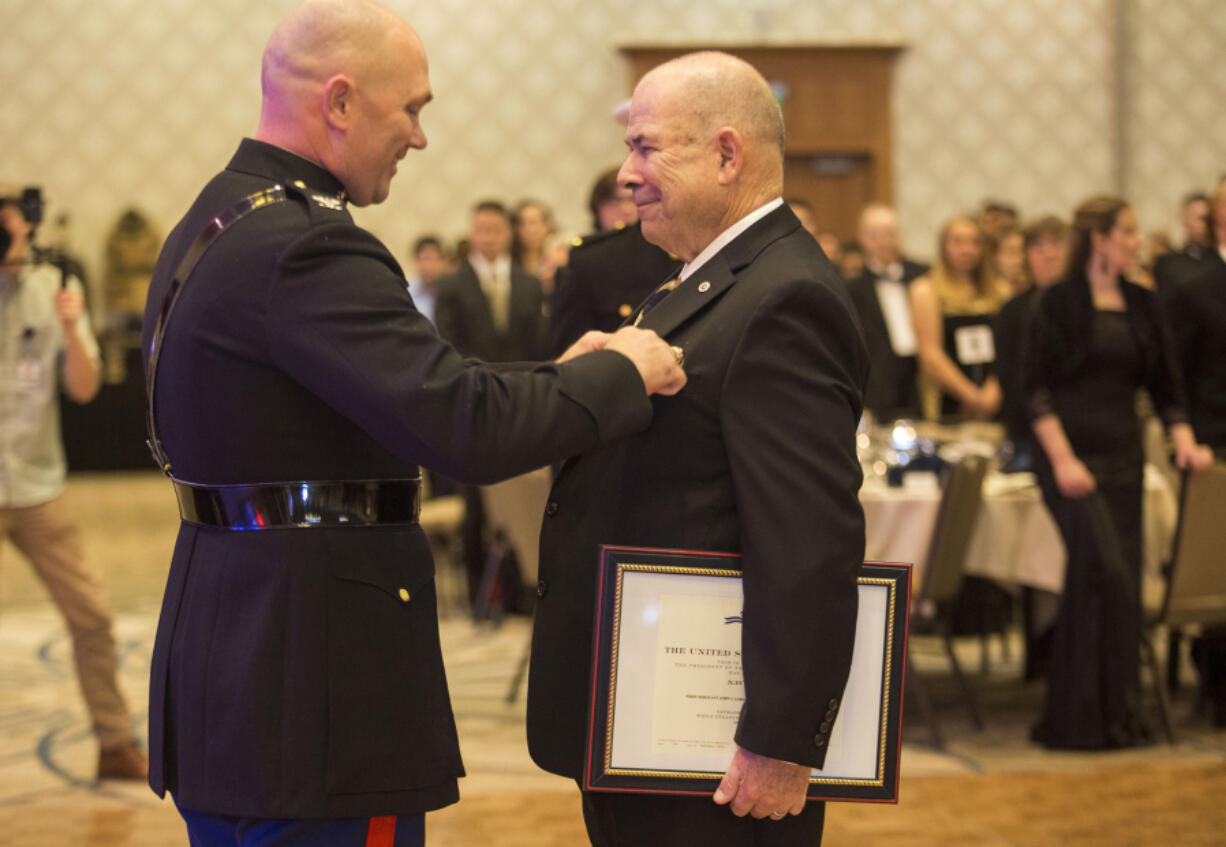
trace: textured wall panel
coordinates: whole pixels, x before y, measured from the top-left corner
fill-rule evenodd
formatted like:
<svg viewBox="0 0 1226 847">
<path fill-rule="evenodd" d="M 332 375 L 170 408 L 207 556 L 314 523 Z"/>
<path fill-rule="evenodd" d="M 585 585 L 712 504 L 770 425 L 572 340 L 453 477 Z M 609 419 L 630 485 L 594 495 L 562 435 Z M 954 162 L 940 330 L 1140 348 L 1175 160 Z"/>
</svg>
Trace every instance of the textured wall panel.
<svg viewBox="0 0 1226 847">
<path fill-rule="evenodd" d="M 1177 219 L 1182 195 L 1193 190 L 1211 190 L 1226 169 L 1226 14 L 1226 3 L 1221 0 L 1129 0 L 1128 33 L 1130 57 L 1127 85 L 1126 139 L 1128 154 L 1125 189 L 1146 229 L 1165 226 L 1177 243 L 1183 238 Z"/>
<path fill-rule="evenodd" d="M 624 146 L 609 110 L 627 94 L 626 70 L 614 46 L 629 40 L 805 40 L 906 43 L 897 68 L 894 108 L 896 195 L 909 250 L 928 257 L 941 221 L 991 196 L 1013 200 L 1027 213 L 1062 212 L 1091 191 L 1116 189 L 1120 150 L 1115 0 L 585 0 L 394 0 L 391 5 L 415 22 L 427 45 L 437 99 L 423 115 L 430 148 L 406 161 L 387 204 L 357 214 L 402 256 L 411 237 L 428 228 L 453 238 L 466 228 L 467 210 L 476 199 L 536 197 L 554 206 L 564 232 L 585 231 L 584 199 L 595 172 L 620 160 Z M 75 244 L 97 272 L 106 233 L 121 210 L 133 204 L 149 212 L 164 230 L 174 222 L 204 180 L 226 161 L 241 136 L 254 131 L 259 109 L 258 68 L 263 42 L 292 0 L 214 0 L 207 4 L 177 0 L 0 0 L 0 79 L 7 97 L 0 118 L 1 178 L 42 183 L 61 209 L 72 211 Z M 1226 4 L 1218 0 L 1123 0 L 1130 11 L 1126 178 L 1147 226 L 1170 221 L 1179 194 L 1226 168 L 1226 75 L 1211 73 L 1226 41 Z"/>
</svg>

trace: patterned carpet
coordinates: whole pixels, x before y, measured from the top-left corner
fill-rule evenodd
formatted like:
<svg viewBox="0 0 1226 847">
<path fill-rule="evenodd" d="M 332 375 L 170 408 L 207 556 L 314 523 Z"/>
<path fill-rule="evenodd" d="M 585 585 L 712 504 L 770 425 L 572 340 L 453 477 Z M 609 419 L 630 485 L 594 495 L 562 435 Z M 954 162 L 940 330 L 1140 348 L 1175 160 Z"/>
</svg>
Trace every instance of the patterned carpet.
<svg viewBox="0 0 1226 847">
<path fill-rule="evenodd" d="M 933 697 L 943 717 L 949 748 L 941 754 L 928 749 L 926 728 L 914 720 L 905 721 L 900 804 L 835 804 L 828 807 L 826 845 L 1071 847 L 1085 845 L 1226 845 L 1226 732 L 1210 730 L 1193 712 L 1189 685 L 1176 703 L 1181 743 L 1102 754 L 1051 753 L 1029 744 L 1025 733 L 1038 705 L 1041 687 L 1018 683 L 1017 648 L 1007 657 L 994 652 L 990 677 L 972 675 L 988 729 L 973 733 L 957 704 L 937 646 L 917 639 L 916 663 L 934 673 Z M 171 802 L 158 800 L 145 786 L 93 782 L 96 750 L 75 685 L 64 628 L 17 555 L 5 550 L 0 583 L 0 846 L 178 847 L 187 841 Z M 530 762 L 523 739 L 523 689 L 509 702 L 511 682 L 527 644 L 529 621 L 510 617 L 497 629 L 456 617 L 443 621 L 443 642 L 468 776 L 461 784 L 462 803 L 428 817 L 428 843 L 435 847 L 482 845 L 559 847 L 586 844 L 573 783 L 541 772 Z M 133 707 L 136 729 L 143 738 L 148 662 L 173 525 L 173 510 L 160 477 L 136 474 L 133 478 L 89 477 L 75 481 L 72 493 L 88 544 L 107 575 L 115 606 L 123 688 Z M 966 667 L 977 667 L 978 645 L 969 643 Z M 455 585 L 445 572 L 442 585 Z"/>
</svg>

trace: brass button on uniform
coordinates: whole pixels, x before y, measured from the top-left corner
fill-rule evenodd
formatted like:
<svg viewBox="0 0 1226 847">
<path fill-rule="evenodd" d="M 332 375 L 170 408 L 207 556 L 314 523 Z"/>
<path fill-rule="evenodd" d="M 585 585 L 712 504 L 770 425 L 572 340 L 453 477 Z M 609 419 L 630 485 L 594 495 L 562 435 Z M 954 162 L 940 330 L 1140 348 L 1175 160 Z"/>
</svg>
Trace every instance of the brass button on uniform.
<svg viewBox="0 0 1226 847">
<path fill-rule="evenodd" d="M 398 592 L 399 599 L 404 603 L 408 603 L 411 598 L 410 592 L 404 588 L 400 588 Z"/>
<path fill-rule="evenodd" d="M 618 313 L 620 317 L 625 318 L 629 317 L 633 311 L 633 307 L 627 303 L 623 303 L 618 309 Z"/>
<path fill-rule="evenodd" d="M 543 598 L 547 594 L 548 588 L 547 583 L 543 579 L 538 582 L 536 592 L 538 597 Z"/>
<path fill-rule="evenodd" d="M 559 507 L 557 501 L 549 501 L 546 507 L 545 512 L 547 516 L 553 516 L 557 514 Z"/>
</svg>

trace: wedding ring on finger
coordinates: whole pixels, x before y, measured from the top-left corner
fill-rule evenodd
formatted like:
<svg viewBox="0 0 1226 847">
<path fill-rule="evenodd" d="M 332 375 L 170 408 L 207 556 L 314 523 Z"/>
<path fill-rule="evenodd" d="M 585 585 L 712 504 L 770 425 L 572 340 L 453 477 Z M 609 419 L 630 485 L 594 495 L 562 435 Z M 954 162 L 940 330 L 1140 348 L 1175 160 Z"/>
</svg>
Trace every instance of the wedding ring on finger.
<svg viewBox="0 0 1226 847">
<path fill-rule="evenodd" d="M 771 817 L 776 820 L 781 819 L 786 816 L 786 812 L 776 811 L 771 813 Z"/>
<path fill-rule="evenodd" d="M 685 351 L 680 347 L 675 345 L 670 347 L 677 365 L 680 367 L 684 365 L 685 357 Z"/>
</svg>

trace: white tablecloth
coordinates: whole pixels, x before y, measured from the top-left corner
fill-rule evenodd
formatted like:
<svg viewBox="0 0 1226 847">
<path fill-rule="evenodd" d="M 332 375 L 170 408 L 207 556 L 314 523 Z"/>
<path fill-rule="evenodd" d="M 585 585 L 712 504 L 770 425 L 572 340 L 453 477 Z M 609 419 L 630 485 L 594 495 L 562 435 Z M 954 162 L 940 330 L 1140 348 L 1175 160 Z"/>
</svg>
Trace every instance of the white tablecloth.
<svg viewBox="0 0 1226 847">
<path fill-rule="evenodd" d="M 1030 586 L 1058 593 L 1062 589 L 1065 564 L 1064 546 L 1031 474 L 1001 474 L 992 472 L 985 479 L 983 505 L 974 529 L 966 566 L 967 572 L 1007 583 Z M 921 580 L 941 498 L 934 474 L 907 473 L 907 487 L 891 488 L 874 479 L 867 480 L 860 493 L 866 516 L 866 561 L 907 562 L 915 564 L 915 588 Z M 1144 560 L 1146 571 L 1152 575 L 1168 556 L 1176 522 L 1177 502 L 1164 476 L 1149 465 L 1145 471 L 1144 530 Z"/>
</svg>

